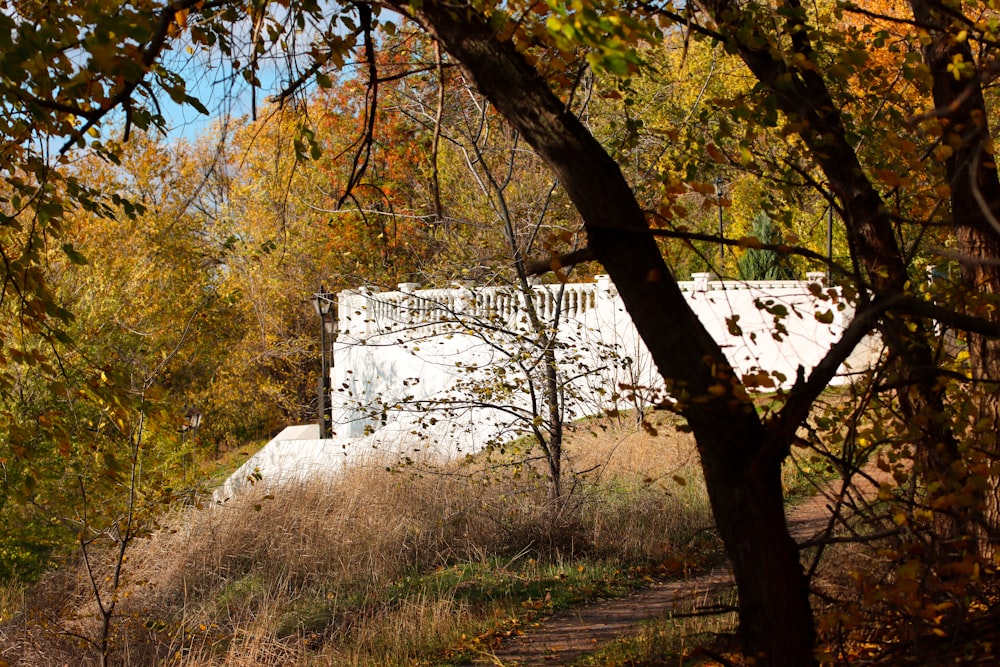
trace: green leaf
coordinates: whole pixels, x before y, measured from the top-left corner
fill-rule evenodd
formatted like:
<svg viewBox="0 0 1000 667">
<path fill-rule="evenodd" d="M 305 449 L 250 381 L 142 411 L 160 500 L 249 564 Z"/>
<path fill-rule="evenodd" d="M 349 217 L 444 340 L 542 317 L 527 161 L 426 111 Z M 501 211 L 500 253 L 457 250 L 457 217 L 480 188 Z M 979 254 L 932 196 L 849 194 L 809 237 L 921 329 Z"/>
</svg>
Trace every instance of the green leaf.
<svg viewBox="0 0 1000 667">
<path fill-rule="evenodd" d="M 185 95 L 185 102 L 194 107 L 197 111 L 203 115 L 210 115 L 209 111 L 201 101 L 197 98 L 193 96 L 189 95 Z"/>
<path fill-rule="evenodd" d="M 834 319 L 833 311 L 828 309 L 824 312 L 817 312 L 815 315 L 815 319 L 819 322 L 825 324 L 831 324 Z"/>
</svg>

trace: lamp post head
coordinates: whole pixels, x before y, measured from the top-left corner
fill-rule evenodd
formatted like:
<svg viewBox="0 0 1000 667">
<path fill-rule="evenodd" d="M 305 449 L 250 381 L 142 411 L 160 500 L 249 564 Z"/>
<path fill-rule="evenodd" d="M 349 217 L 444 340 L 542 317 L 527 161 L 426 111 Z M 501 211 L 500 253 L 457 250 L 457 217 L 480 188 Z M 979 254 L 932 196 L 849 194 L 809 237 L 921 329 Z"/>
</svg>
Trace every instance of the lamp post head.
<svg viewBox="0 0 1000 667">
<path fill-rule="evenodd" d="M 321 290 L 313 295 L 311 299 L 316 314 L 324 320 L 329 314 L 333 305 L 333 301 L 330 294 L 325 290 L 325 286 L 321 286 Z"/>
<path fill-rule="evenodd" d="M 185 414 L 185 422 L 181 425 L 180 430 L 183 433 L 192 432 L 196 432 L 202 423 L 203 416 L 201 411 L 195 408 L 191 408 Z"/>
</svg>

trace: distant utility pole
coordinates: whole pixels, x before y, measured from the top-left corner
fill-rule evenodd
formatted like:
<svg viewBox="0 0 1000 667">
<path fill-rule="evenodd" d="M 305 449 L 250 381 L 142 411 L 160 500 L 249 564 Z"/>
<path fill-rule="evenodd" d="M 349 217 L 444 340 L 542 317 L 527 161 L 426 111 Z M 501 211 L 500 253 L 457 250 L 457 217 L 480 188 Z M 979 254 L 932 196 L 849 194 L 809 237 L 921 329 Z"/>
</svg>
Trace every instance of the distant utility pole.
<svg viewBox="0 0 1000 667">
<path fill-rule="evenodd" d="M 724 233 L 723 212 L 723 180 L 721 175 L 718 175 L 715 180 L 718 202 L 718 233 L 720 241 L 719 244 L 719 263 L 718 270 L 720 279 L 722 278 L 722 274 L 725 256 L 725 245 L 722 241 Z"/>
</svg>

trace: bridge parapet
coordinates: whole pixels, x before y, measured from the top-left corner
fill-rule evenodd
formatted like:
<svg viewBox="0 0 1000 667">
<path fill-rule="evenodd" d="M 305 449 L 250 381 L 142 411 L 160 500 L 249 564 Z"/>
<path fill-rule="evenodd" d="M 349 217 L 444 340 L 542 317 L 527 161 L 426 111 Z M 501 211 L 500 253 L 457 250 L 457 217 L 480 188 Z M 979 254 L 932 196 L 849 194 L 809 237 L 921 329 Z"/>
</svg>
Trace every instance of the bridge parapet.
<svg viewBox="0 0 1000 667">
<path fill-rule="evenodd" d="M 515 286 L 472 287 L 459 284 L 452 288 L 416 289 L 414 283 L 405 283 L 397 290 L 383 292 L 365 288 L 340 292 L 338 304 L 338 333 L 343 338 L 362 340 L 377 335 L 393 333 L 409 338 L 440 334 L 489 323 L 517 330 L 527 330 L 527 295 Z M 552 323 L 558 318 L 561 322 L 581 319 L 601 303 L 618 296 L 609 280 L 601 280 L 591 283 L 574 283 L 531 286 L 531 300 L 540 321 Z"/>
<path fill-rule="evenodd" d="M 490 324 L 523 331 L 528 329 L 526 294 L 515 286 L 492 286 L 474 287 L 469 284 L 456 283 L 450 288 L 420 289 L 418 283 L 401 283 L 398 290 L 382 291 L 369 287 L 342 291 L 339 296 L 338 332 L 341 337 L 361 341 L 373 336 L 392 333 L 409 339 L 463 330 L 468 327 Z M 532 285 L 530 295 L 539 320 L 550 325 L 571 321 L 586 321 L 596 311 L 620 304 L 617 291 L 607 276 L 598 276 L 594 282 Z M 681 292 L 692 294 L 722 292 L 765 294 L 806 294 L 808 283 L 822 282 L 823 273 L 809 274 L 807 280 L 757 281 L 717 280 L 711 273 L 695 273 L 692 280 L 678 282 Z"/>
</svg>

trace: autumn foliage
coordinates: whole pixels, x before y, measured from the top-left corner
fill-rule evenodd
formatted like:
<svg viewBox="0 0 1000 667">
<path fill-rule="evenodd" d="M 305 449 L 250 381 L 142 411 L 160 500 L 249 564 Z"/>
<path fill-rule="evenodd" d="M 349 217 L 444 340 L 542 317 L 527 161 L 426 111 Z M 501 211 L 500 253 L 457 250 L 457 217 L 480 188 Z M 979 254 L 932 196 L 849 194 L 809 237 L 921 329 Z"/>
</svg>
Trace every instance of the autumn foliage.
<svg viewBox="0 0 1000 667">
<path fill-rule="evenodd" d="M 798 3 L 701 0 L 683 5 L 593 2 L 410 4 L 137 2 L 109 11 L 90 0 L 64 3 L 14 3 L 0 14 L 0 460 L 3 476 L 0 576 L 32 578 L 70 552 L 89 560 L 97 543 L 117 548 L 111 579 L 118 583 L 129 546 L 147 534 L 162 506 L 198 497 L 202 464 L 316 416 L 317 322 L 306 301 L 313 291 L 371 284 L 527 281 L 527 265 L 553 268 L 546 281 L 608 271 L 678 401 L 670 404 L 695 434 L 720 533 L 740 584 L 740 639 L 748 664 L 872 661 L 952 660 L 993 660 L 1000 509 L 1000 296 L 1000 183 L 994 158 L 996 53 L 1000 23 L 996 3 L 931 0 Z M 681 297 L 675 281 L 704 269 L 732 278 L 764 256 L 785 277 L 823 269 L 833 281 L 817 296 L 849 301 L 859 315 L 824 364 L 762 403 L 753 401 Z M 781 471 L 794 447 L 841 482 L 828 532 L 803 546 L 792 541 L 784 521 Z M 166 137 L 168 101 L 209 113 L 184 71 L 183 53 L 207 66 L 233 89 L 242 81 L 250 91 L 252 114 L 206 124 L 198 136 Z M 825 390 L 846 349 L 872 333 L 886 346 L 875 368 L 857 369 L 847 392 Z M 117 607 L 91 579 L 106 627 Z M 874 498 L 852 493 L 861 478 L 875 485 Z M 108 661 L 107 629 L 94 644 Z"/>
</svg>

